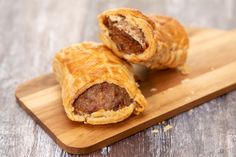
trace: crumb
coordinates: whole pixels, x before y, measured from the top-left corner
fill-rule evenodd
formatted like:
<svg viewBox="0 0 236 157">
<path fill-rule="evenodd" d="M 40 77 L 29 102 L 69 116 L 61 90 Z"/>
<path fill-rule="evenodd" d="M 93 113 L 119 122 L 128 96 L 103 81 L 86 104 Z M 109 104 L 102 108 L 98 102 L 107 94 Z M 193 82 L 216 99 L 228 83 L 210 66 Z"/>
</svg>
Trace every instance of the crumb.
<svg viewBox="0 0 236 157">
<path fill-rule="evenodd" d="M 111 148 L 108 146 L 103 148 L 102 147 L 101 154 L 104 155 L 108 155 L 109 151 L 110 153 Z"/>
<path fill-rule="evenodd" d="M 189 82 L 191 80 L 188 78 L 185 79 L 180 82 L 183 84 Z"/>
<path fill-rule="evenodd" d="M 166 125 L 166 121 L 164 121 L 160 122 L 164 125 Z"/>
<path fill-rule="evenodd" d="M 158 129 L 153 129 L 155 130 L 151 130 L 151 134 L 152 132 L 154 134 L 159 132 Z"/>
<path fill-rule="evenodd" d="M 180 74 L 186 75 L 190 73 L 190 68 L 185 65 L 182 65 L 184 66 L 178 67 L 178 70 L 182 73 Z"/>
<path fill-rule="evenodd" d="M 192 109 L 187 112 L 189 113 L 187 114 L 192 115 L 194 111 L 192 110 L 194 109 Z"/>
<path fill-rule="evenodd" d="M 150 91 L 152 92 L 156 92 L 158 90 L 155 88 L 151 88 Z"/>
<path fill-rule="evenodd" d="M 173 128 L 172 126 L 168 124 L 168 126 L 167 124 L 164 128 L 164 132 L 165 132 Z"/>
<path fill-rule="evenodd" d="M 136 82 L 136 86 L 139 87 L 141 86 Z"/>
<path fill-rule="evenodd" d="M 212 71 L 216 69 L 213 67 L 211 67 L 210 70 L 212 70 Z"/>
<path fill-rule="evenodd" d="M 189 93 L 193 94 L 196 92 L 192 91 Z"/>
</svg>

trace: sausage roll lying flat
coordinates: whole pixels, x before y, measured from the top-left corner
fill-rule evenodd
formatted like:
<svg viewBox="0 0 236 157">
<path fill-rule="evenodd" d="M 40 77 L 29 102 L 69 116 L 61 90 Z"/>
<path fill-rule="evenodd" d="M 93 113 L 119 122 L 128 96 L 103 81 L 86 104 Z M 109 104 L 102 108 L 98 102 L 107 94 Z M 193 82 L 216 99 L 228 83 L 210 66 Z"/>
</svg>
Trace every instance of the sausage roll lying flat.
<svg viewBox="0 0 236 157">
<path fill-rule="evenodd" d="M 129 64 L 119 58 L 115 55 L 105 46 L 100 44 L 89 42 L 84 42 L 61 50 L 55 57 L 53 61 L 53 69 L 57 79 L 60 84 L 62 91 L 62 95 L 63 105 L 69 119 L 95 125 L 100 124 L 115 123 L 123 120 L 130 116 L 132 113 L 137 114 L 143 111 L 147 103 L 144 97 L 139 90 L 135 81 Z"/>
<path fill-rule="evenodd" d="M 139 11 L 132 9 L 116 9 L 112 10 L 109 10 L 102 13 L 98 16 L 100 31 L 101 29 L 100 38 L 105 45 L 112 49 L 115 54 L 123 58 L 132 63 L 139 63 L 144 65 L 152 69 L 175 68 L 181 66 L 185 63 L 187 55 L 187 50 L 189 46 L 189 40 L 187 34 L 181 24 L 172 18 L 168 17 L 150 15 L 146 16 Z"/>
</svg>

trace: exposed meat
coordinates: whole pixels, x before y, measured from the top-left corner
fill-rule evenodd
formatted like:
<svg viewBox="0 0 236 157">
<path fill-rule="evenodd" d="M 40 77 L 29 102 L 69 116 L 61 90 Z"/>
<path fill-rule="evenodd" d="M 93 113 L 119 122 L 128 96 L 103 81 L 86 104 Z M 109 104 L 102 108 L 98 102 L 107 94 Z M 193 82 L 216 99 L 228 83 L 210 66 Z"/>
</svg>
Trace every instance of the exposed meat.
<svg viewBox="0 0 236 157">
<path fill-rule="evenodd" d="M 128 54 L 141 54 L 147 47 L 148 46 L 145 40 L 144 34 L 141 29 L 140 29 L 136 26 L 134 26 L 128 23 L 124 16 L 120 15 L 116 16 L 112 16 L 105 18 L 105 20 L 103 22 L 105 26 L 109 29 L 109 35 L 114 42 L 115 42 L 118 49 L 118 50 Z"/>
<path fill-rule="evenodd" d="M 75 109 L 75 113 L 79 113 L 81 111 L 87 113 L 91 113 L 97 111 L 101 109 L 110 110 L 117 110 L 125 106 L 126 106 L 130 105 L 131 101 L 131 100 L 128 94 L 125 89 L 118 86 L 116 85 L 105 82 L 103 83 L 94 85 L 88 89 L 80 95 L 78 97 L 75 101 L 73 105 Z"/>
</svg>

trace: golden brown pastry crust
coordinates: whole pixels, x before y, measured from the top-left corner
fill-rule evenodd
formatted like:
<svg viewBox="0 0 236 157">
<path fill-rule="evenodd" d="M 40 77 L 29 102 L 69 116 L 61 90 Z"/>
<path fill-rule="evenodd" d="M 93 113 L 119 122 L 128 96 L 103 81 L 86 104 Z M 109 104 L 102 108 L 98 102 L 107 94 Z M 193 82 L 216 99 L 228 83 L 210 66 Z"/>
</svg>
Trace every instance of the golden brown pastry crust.
<svg viewBox="0 0 236 157">
<path fill-rule="evenodd" d="M 187 57 L 187 50 L 189 46 L 189 41 L 188 36 L 186 32 L 179 22 L 172 18 L 164 16 L 146 15 L 135 9 L 122 8 L 120 9 L 109 10 L 100 14 L 98 18 L 99 22 L 99 26 L 101 31 L 100 38 L 105 45 L 112 49 L 115 54 L 123 58 L 132 63 L 137 63 L 142 64 L 152 69 L 175 68 L 184 65 Z M 120 15 L 125 16 L 127 21 L 141 29 L 143 32 L 148 46 L 143 53 L 139 54 L 126 54 L 118 50 L 117 46 L 111 39 L 109 35 L 109 31 L 103 22 L 105 18 L 110 17 L 108 16 Z"/>
<path fill-rule="evenodd" d="M 70 119 L 74 121 L 78 121 L 95 125 L 100 124 L 115 123 L 123 120 L 130 116 L 133 113 L 138 114 L 143 111 L 147 103 L 144 97 L 141 92 L 138 88 L 133 76 L 130 65 L 116 56 L 107 48 L 103 45 L 91 42 L 85 42 L 80 44 L 76 44 L 64 49 L 57 53 L 53 61 L 53 69 L 57 79 L 62 89 L 62 95 L 63 105 L 67 115 Z M 77 97 L 87 89 L 93 85 L 101 83 L 106 82 L 115 84 L 125 89 L 129 95 L 131 99 L 134 100 L 132 104 L 116 111 L 110 111 L 100 110 L 91 114 L 85 113 L 81 115 L 76 114 L 72 111 L 74 111 L 73 103 Z"/>
</svg>

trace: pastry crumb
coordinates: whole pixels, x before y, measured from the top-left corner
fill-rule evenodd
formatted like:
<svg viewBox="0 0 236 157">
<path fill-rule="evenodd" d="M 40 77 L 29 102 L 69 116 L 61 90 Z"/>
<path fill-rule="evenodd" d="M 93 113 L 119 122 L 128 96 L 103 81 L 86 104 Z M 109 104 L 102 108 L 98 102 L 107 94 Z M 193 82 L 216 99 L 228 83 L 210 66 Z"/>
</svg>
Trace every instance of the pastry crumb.
<svg viewBox="0 0 236 157">
<path fill-rule="evenodd" d="M 164 132 L 165 132 L 173 128 L 172 126 L 168 124 L 168 126 L 167 124 L 164 128 Z"/>
<path fill-rule="evenodd" d="M 211 72 L 212 71 L 216 69 L 213 67 L 210 68 Z"/>
<path fill-rule="evenodd" d="M 196 92 L 192 91 L 189 93 L 193 94 Z"/>
<path fill-rule="evenodd" d="M 190 68 L 188 66 L 184 65 L 180 67 L 178 67 L 178 70 L 182 73 L 180 74 L 187 75 L 190 73 Z"/>
<path fill-rule="evenodd" d="M 187 114 L 192 115 L 194 111 L 192 110 L 194 109 L 192 109 L 187 112 L 189 113 Z"/>
<path fill-rule="evenodd" d="M 166 125 L 167 122 L 166 121 L 162 121 L 161 124 Z"/>
<path fill-rule="evenodd" d="M 155 130 L 151 130 L 151 133 L 155 134 L 159 132 L 158 129 L 153 129 Z"/>
<path fill-rule="evenodd" d="M 101 154 L 104 155 L 108 155 L 109 151 L 110 153 L 111 148 L 108 146 L 101 149 Z"/>
<path fill-rule="evenodd" d="M 157 88 L 151 88 L 150 91 L 152 92 L 156 92 L 157 90 Z"/>
</svg>

